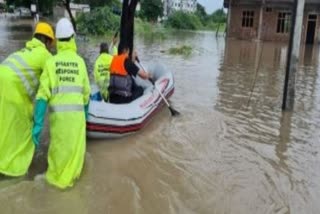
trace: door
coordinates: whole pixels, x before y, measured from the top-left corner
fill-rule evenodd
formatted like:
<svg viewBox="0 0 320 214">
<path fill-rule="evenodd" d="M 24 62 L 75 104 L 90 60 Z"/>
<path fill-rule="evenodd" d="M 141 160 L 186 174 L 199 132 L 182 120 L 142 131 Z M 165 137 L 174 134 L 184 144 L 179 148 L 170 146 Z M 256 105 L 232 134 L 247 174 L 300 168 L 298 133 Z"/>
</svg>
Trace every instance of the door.
<svg viewBox="0 0 320 214">
<path fill-rule="evenodd" d="M 306 44 L 314 44 L 316 28 L 316 25 L 317 15 L 309 15 L 308 18 L 307 32 L 306 37 Z"/>
</svg>

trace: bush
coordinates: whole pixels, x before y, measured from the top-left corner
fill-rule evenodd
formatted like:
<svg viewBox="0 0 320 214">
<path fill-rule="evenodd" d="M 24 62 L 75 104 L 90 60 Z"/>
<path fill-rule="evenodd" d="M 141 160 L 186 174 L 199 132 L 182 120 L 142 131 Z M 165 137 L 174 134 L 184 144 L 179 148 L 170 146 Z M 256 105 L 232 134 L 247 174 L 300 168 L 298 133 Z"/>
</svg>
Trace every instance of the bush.
<svg viewBox="0 0 320 214">
<path fill-rule="evenodd" d="M 114 31 L 120 28 L 120 17 L 114 14 L 110 8 L 108 7 L 104 7 L 100 8 L 97 8 L 93 10 L 89 13 L 84 13 L 80 15 L 77 19 L 77 25 L 79 32 L 86 34 L 95 35 L 103 35 L 107 33 L 109 31 Z"/>
<path fill-rule="evenodd" d="M 203 26 L 199 18 L 195 14 L 183 12 L 181 11 L 177 11 L 168 17 L 168 19 L 165 24 L 168 27 L 170 27 L 178 29 L 185 29 L 196 30 L 202 28 Z"/>
<path fill-rule="evenodd" d="M 145 37 L 160 39 L 165 39 L 166 37 L 166 33 L 168 33 L 168 30 L 164 31 L 164 29 L 161 24 L 155 23 L 151 23 L 143 20 L 139 18 L 136 18 L 135 21 L 135 31 L 136 33 Z"/>
<path fill-rule="evenodd" d="M 192 52 L 192 47 L 184 45 L 180 47 L 170 48 L 169 51 L 170 54 L 179 55 L 190 55 Z"/>
</svg>

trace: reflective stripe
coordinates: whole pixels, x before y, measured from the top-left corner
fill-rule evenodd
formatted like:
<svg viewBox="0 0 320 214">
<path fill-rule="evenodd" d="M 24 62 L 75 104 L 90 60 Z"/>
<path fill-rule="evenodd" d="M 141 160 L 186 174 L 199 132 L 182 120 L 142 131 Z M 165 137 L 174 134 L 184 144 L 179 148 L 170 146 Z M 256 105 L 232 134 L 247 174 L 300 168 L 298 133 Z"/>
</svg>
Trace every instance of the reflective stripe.
<svg viewBox="0 0 320 214">
<path fill-rule="evenodd" d="M 84 111 L 84 106 L 82 105 L 77 105 L 69 104 L 71 105 L 66 104 L 64 105 L 58 105 L 50 106 L 50 111 L 53 112 L 65 112 L 76 111 L 80 111 L 80 112 Z"/>
<path fill-rule="evenodd" d="M 7 66 L 11 69 L 17 74 L 24 86 L 31 100 L 32 99 L 33 99 L 35 92 L 33 88 L 31 87 L 29 82 L 26 78 L 25 76 L 19 68 L 13 63 L 9 61 L 6 61 L 1 64 Z"/>
<path fill-rule="evenodd" d="M 51 92 L 53 96 L 54 95 L 61 93 L 83 93 L 83 87 L 79 86 L 61 86 L 53 88 Z"/>
<path fill-rule="evenodd" d="M 35 86 L 37 87 L 38 85 L 38 78 L 37 78 L 35 70 L 34 70 L 25 62 L 21 56 L 14 54 L 8 59 L 12 58 L 14 59 L 22 65 L 22 66 L 30 75 L 34 85 Z"/>
</svg>

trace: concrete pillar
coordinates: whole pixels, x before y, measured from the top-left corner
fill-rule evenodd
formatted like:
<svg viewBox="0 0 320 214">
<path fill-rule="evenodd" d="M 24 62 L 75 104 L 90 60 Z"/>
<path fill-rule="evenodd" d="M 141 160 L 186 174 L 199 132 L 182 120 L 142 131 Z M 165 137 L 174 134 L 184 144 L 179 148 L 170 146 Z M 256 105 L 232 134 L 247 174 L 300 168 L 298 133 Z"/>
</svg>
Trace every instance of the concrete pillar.
<svg viewBox="0 0 320 214">
<path fill-rule="evenodd" d="M 263 0 L 260 8 L 259 21 L 258 30 L 258 34 L 257 39 L 260 40 L 261 40 L 263 28 L 263 15 L 265 3 L 265 0 Z"/>
<path fill-rule="evenodd" d="M 292 25 L 290 40 L 287 57 L 287 63 L 285 81 L 283 97 L 282 110 L 293 110 L 294 103 L 295 89 L 295 75 L 299 65 L 299 59 L 301 39 L 304 12 L 305 0 L 294 0 L 294 10 L 292 16 L 292 21 L 293 27 Z"/>
</svg>

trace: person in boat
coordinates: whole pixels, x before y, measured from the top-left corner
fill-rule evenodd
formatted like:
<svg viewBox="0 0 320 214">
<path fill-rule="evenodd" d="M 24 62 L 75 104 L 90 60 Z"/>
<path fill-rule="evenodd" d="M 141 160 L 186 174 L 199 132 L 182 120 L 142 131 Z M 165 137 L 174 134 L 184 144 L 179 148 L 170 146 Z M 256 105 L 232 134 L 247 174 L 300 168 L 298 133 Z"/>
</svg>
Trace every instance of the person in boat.
<svg viewBox="0 0 320 214">
<path fill-rule="evenodd" d="M 100 54 L 95 63 L 94 70 L 94 79 L 100 90 L 101 95 L 105 101 L 108 101 L 108 91 L 110 76 L 110 71 L 109 71 L 113 56 L 109 54 L 108 48 L 108 44 L 106 43 L 101 43 L 100 46 Z"/>
<path fill-rule="evenodd" d="M 50 114 L 49 118 L 50 126 L 50 143 L 48 153 L 48 168 L 45 177 L 48 183 L 61 189 L 73 186 L 75 180 L 80 176 L 84 163 L 86 144 L 86 120 L 90 91 L 90 87 L 87 70 L 84 60 L 77 53 L 77 49 L 74 36 L 75 32 L 71 22 L 66 18 L 61 18 L 56 25 L 57 54 L 47 61 L 40 79 L 40 84 L 36 99 L 36 104 L 34 118 L 34 125 L 32 135 L 34 144 L 39 148 L 39 137 L 42 129 L 47 106 L 48 104 L 50 108 Z"/>
<path fill-rule="evenodd" d="M 1 63 L 0 68 L 0 125 L 1 129 L 0 140 L 0 174 L 16 177 L 25 175 L 27 172 L 32 160 L 35 148 L 32 142 L 31 132 L 32 126 L 33 103 L 39 84 L 39 79 L 44 67 L 46 60 L 52 56 L 50 50 L 55 39 L 53 29 L 48 23 L 40 22 L 36 26 L 32 40 L 28 41 L 24 48 L 12 54 Z"/>
<path fill-rule="evenodd" d="M 119 104 L 124 103 L 128 103 L 134 100 L 139 97 L 143 94 L 143 88 L 135 84 L 135 83 L 132 77 L 139 76 L 143 79 L 150 79 L 150 73 L 145 71 L 137 66 L 134 62 L 136 59 L 137 53 L 133 52 L 131 60 L 129 57 L 129 47 L 125 45 L 121 46 L 123 47 L 119 47 L 119 55 L 114 56 L 110 67 L 110 71 L 111 77 L 110 75 L 109 94 L 109 102 Z"/>
</svg>

